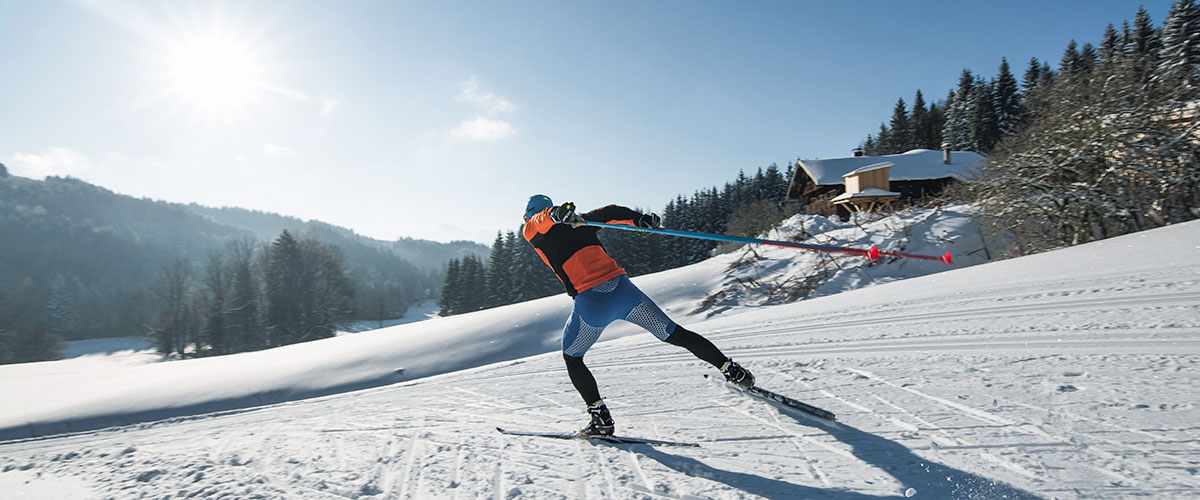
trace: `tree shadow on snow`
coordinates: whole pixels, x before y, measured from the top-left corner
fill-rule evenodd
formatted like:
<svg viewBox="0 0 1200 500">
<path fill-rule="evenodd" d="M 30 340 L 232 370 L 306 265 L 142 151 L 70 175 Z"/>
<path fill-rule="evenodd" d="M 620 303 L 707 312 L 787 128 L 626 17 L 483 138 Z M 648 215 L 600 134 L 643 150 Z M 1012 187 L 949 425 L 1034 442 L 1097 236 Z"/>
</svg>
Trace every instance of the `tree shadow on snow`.
<svg viewBox="0 0 1200 500">
<path fill-rule="evenodd" d="M 859 459 L 891 475 L 907 489 L 912 487 L 915 499 L 1038 500 L 1042 497 L 997 481 L 920 457 L 907 447 L 896 442 L 841 423 L 831 423 L 801 416 L 783 412 L 803 425 L 819 428 L 851 447 L 850 452 Z M 768 498 L 855 500 L 905 499 L 904 493 L 888 496 L 871 495 L 836 489 L 826 489 L 801 485 L 754 475 L 717 469 L 692 458 L 670 454 L 647 446 L 635 446 L 636 452 L 669 468 L 689 476 L 720 482 L 742 491 Z"/>
</svg>

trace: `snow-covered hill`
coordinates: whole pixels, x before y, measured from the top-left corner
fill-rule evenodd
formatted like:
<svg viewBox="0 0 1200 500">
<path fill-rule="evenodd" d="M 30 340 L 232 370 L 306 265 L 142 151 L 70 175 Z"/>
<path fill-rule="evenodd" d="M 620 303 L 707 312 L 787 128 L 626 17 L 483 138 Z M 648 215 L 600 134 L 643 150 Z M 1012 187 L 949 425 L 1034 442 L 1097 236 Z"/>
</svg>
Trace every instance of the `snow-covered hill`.
<svg viewBox="0 0 1200 500">
<path fill-rule="evenodd" d="M 209 358 L 138 365 L 113 358 L 94 358 L 0 366 L 0 391 L 12 409 L 0 415 L 0 439 L 40 436 L 216 411 L 224 411 L 315 397 L 416 379 L 557 350 L 571 303 L 565 293 L 557 296 L 475 313 L 407 324 L 363 333 L 256 352 Z M 736 252 L 687 267 L 638 278 L 634 280 L 681 324 L 708 317 L 728 317 L 748 311 L 763 303 L 752 290 L 728 292 L 731 281 L 751 274 L 766 286 L 825 267 L 835 268 L 823 293 L 883 282 L 945 270 L 945 265 L 920 261 L 894 261 L 875 264 L 853 256 L 832 259 L 785 248 L 760 249 L 755 263 L 727 272 L 733 262 L 747 261 L 745 252 Z M 914 211 L 861 226 L 833 223 L 821 217 L 796 216 L 770 236 L 780 239 L 803 233 L 814 243 L 837 242 L 864 248 L 875 243 L 883 249 L 937 254 L 954 251 L 958 268 L 983 261 L 977 233 L 969 224 L 965 206 L 935 211 Z M 605 331 L 605 340 L 643 332 L 633 325 L 619 324 Z M 707 308 L 702 305 L 713 295 L 725 297 Z M 744 303 L 734 308 L 733 294 Z"/>
<path fill-rule="evenodd" d="M 586 417 L 556 352 L 517 359 L 534 347 L 552 352 L 569 304 L 565 296 L 247 355 L 139 366 L 97 375 L 56 372 L 53 362 L 22 367 L 39 373 L 0 371 L 4 425 L 12 438 L 25 421 L 58 422 L 25 427 L 27 432 L 71 430 L 60 426 L 146 418 L 165 403 L 223 399 L 233 385 L 261 403 L 287 396 L 270 388 L 316 392 L 399 381 L 382 387 L 260 407 L 0 444 L 0 491 L 82 498 L 566 498 L 1193 498 L 1200 494 L 1200 448 L 1195 439 L 1200 391 L 1195 384 L 1200 366 L 1200 223 L 1189 223 L 1038 255 L 890 282 L 889 263 L 848 272 L 870 276 L 878 285 L 784 305 L 729 302 L 691 315 L 711 293 L 728 288 L 726 268 L 744 255 L 734 253 L 688 268 L 641 278 L 637 282 L 689 327 L 706 335 L 754 371 L 762 385 L 836 412 L 840 423 L 832 424 L 786 414 L 708 383 L 699 375 L 715 372 L 685 352 L 627 328 L 612 329 L 612 341 L 599 343 L 587 356 L 623 434 L 700 442 L 700 449 L 613 446 L 501 436 L 491 429 L 498 426 L 557 430 L 576 428 Z M 757 269 L 788 265 L 764 250 Z M 925 239 L 914 237 L 904 249 L 915 252 Z M 912 235 L 938 235 L 923 227 Z"/>
</svg>

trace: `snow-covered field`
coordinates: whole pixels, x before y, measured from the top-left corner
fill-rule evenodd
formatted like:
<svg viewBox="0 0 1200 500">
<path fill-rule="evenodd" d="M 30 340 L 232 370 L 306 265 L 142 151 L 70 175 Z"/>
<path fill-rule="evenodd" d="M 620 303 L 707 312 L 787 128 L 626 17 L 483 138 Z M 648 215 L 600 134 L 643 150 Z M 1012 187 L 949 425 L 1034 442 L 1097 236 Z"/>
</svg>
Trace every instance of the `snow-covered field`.
<svg viewBox="0 0 1200 500">
<path fill-rule="evenodd" d="M 756 373 L 759 384 L 838 413 L 838 424 L 790 415 L 707 382 L 700 375 L 716 372 L 681 350 L 628 328 L 616 328 L 587 355 L 622 434 L 701 443 L 701 448 L 658 448 L 501 436 L 493 427 L 568 431 L 581 425 L 586 417 L 556 352 L 515 359 L 520 355 L 553 350 L 570 302 L 563 296 L 257 353 L 72 374 L 47 362 L 0 369 L 5 443 L 0 444 L 0 498 L 120 498 L 965 498 L 1194 498 L 1200 495 L 1200 389 L 1196 384 L 1200 363 L 1200 223 L 1194 222 L 1043 254 L 896 281 L 902 262 L 845 270 L 833 279 L 866 276 L 875 286 L 784 305 L 735 300 L 692 314 L 703 297 L 729 286 L 727 268 L 740 254 L 634 280 L 692 329 L 706 335 Z M 904 252 L 937 243 L 971 252 L 962 237 L 919 227 Z M 19 436 L 76 430 L 126 419 L 130 425 L 37 438 Z M 764 251 L 756 272 L 787 266 L 782 255 Z M 327 396 L 247 408 L 253 403 L 323 392 Z M 343 388 L 391 382 L 384 386 L 338 394 Z M 148 422 L 158 411 L 186 416 Z"/>
</svg>

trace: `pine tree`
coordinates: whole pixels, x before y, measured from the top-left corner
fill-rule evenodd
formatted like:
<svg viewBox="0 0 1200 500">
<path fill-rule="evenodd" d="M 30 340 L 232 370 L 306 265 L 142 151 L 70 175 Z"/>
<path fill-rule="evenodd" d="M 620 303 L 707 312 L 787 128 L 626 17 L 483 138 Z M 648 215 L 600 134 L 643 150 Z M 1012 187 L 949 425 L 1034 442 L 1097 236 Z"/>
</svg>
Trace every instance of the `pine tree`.
<svg viewBox="0 0 1200 500">
<path fill-rule="evenodd" d="M 247 240 L 230 243 L 231 289 L 226 320 L 228 324 L 229 340 L 232 352 L 241 352 L 260 349 L 267 345 L 266 332 L 262 324 L 260 294 L 261 287 L 253 269 L 255 252 L 255 244 Z"/>
<path fill-rule="evenodd" d="M 971 98 L 974 111 L 971 128 L 975 144 L 979 152 L 984 153 L 990 152 L 1000 137 L 994 100 L 993 86 L 981 78 L 978 78 L 974 86 L 974 91 Z"/>
<path fill-rule="evenodd" d="M 307 299 L 305 292 L 305 265 L 299 242 L 285 229 L 280 236 L 271 245 L 268 255 L 268 262 L 265 274 L 266 284 L 266 302 L 267 308 L 266 323 L 269 334 L 268 346 L 279 346 L 297 342 L 303 336 L 303 314 L 313 306 Z"/>
<path fill-rule="evenodd" d="M 209 259 L 205 268 L 205 279 L 204 284 L 206 292 L 207 308 L 206 322 L 203 332 L 203 344 L 207 344 L 212 354 L 226 354 L 232 351 L 232 346 L 228 335 L 228 289 L 229 283 L 226 266 L 220 254 L 214 253 L 209 254 Z"/>
<path fill-rule="evenodd" d="M 890 146 L 893 141 L 892 134 L 886 124 L 881 123 L 879 130 L 876 135 L 876 150 L 872 155 L 882 155 L 891 154 Z"/>
<path fill-rule="evenodd" d="M 1089 43 L 1083 46 L 1080 50 L 1079 57 L 1080 70 L 1084 73 L 1091 73 L 1097 63 L 1098 57 L 1095 47 L 1094 47 Z"/>
<path fill-rule="evenodd" d="M 993 104 L 995 112 L 997 129 L 1000 136 L 1010 136 L 1016 133 L 1024 120 L 1022 103 L 1016 80 L 1012 74 L 1006 59 L 1003 57 L 993 88 Z"/>
<path fill-rule="evenodd" d="M 974 100 L 976 80 L 973 74 L 968 70 L 964 69 L 960 76 L 957 88 L 948 100 L 945 123 L 942 134 L 944 143 L 952 149 L 957 150 L 973 151 L 978 149 L 975 139 L 972 125 L 976 112 L 976 104 Z"/>
<path fill-rule="evenodd" d="M 912 133 L 911 148 L 930 149 L 938 149 L 940 145 L 934 144 L 933 131 L 928 109 L 921 90 L 917 90 L 913 102 L 910 120 Z"/>
<path fill-rule="evenodd" d="M 1147 82 L 1150 78 L 1152 69 L 1156 68 L 1158 55 L 1161 45 L 1158 31 L 1144 7 L 1139 7 L 1135 17 L 1131 33 L 1125 48 L 1126 59 L 1131 66 L 1132 76 L 1135 82 Z"/>
<path fill-rule="evenodd" d="M 1119 48 L 1118 35 L 1113 24 L 1109 23 L 1106 27 L 1099 50 L 1099 56 L 1102 63 L 1111 67 L 1117 63 L 1120 52 Z"/>
<path fill-rule="evenodd" d="M 943 142 L 942 133 L 946 120 L 944 104 L 932 103 L 929 106 L 929 123 L 927 127 L 928 131 L 928 136 L 930 140 L 927 144 L 927 149 L 941 149 Z"/>
<path fill-rule="evenodd" d="M 890 124 L 890 140 L 887 146 L 888 154 L 896 154 L 905 152 L 911 149 L 913 135 L 905 102 L 903 98 L 899 98 L 893 109 L 893 112 Z"/>
<path fill-rule="evenodd" d="M 1116 50 L 1115 59 L 1123 61 L 1127 60 L 1133 52 L 1131 46 L 1133 37 L 1132 28 L 1127 20 L 1122 22 L 1122 28 L 1117 37 Z"/>
<path fill-rule="evenodd" d="M 788 179 L 780 172 L 777 164 L 773 163 L 767 167 L 764 173 L 764 183 L 767 188 L 764 199 L 770 200 L 780 204 L 785 201 Z"/>
<path fill-rule="evenodd" d="M 1032 57 L 1024 73 L 1021 84 L 1026 102 L 1032 107 L 1036 108 L 1037 106 L 1041 80 L 1041 64 L 1037 58 Z"/>
<path fill-rule="evenodd" d="M 484 306 L 488 308 L 513 303 L 513 263 L 510 257 L 510 250 L 507 246 L 507 241 L 502 233 L 498 231 L 490 252 L 487 267 Z"/>
<path fill-rule="evenodd" d="M 440 298 L 438 303 L 440 316 L 449 316 L 461 313 L 461 301 L 460 297 L 462 288 L 461 263 L 459 259 L 451 259 L 447 265 L 447 269 L 445 273 L 445 281 Z"/>
<path fill-rule="evenodd" d="M 199 329 L 199 316 L 193 309 L 195 302 L 192 295 L 191 263 L 185 259 L 179 258 L 163 269 L 156 293 L 160 301 L 162 311 L 158 325 L 152 333 L 158 351 L 164 354 L 177 354 L 182 355 L 187 352 L 187 346 L 194 343 Z"/>
<path fill-rule="evenodd" d="M 463 287 L 462 304 L 463 312 L 471 312 L 485 309 L 487 298 L 485 294 L 486 282 L 486 269 L 481 259 L 473 255 L 468 255 L 463 259 L 460 271 L 462 275 Z"/>
<path fill-rule="evenodd" d="M 1069 77 L 1073 77 L 1082 73 L 1083 67 L 1083 63 L 1078 50 L 1078 46 L 1075 40 L 1071 40 L 1064 52 L 1059 65 L 1061 73 Z"/>
<path fill-rule="evenodd" d="M 1152 56 L 1156 54 L 1161 46 L 1158 30 L 1155 26 L 1144 6 L 1140 6 L 1135 16 L 1132 33 L 1131 48 L 1135 54 L 1142 56 Z"/>
<path fill-rule="evenodd" d="M 353 312 L 353 287 L 345 271 L 344 256 L 340 249 L 311 238 L 304 238 L 301 242 L 304 283 L 302 303 L 306 305 L 306 309 L 302 311 L 300 336 L 295 342 L 300 342 L 332 337 L 336 332 L 338 324 Z"/>
<path fill-rule="evenodd" d="M 1033 118 L 1032 114 L 1041 107 L 1042 95 L 1047 92 L 1052 82 L 1052 71 L 1048 64 L 1039 61 L 1036 57 L 1032 57 L 1026 67 L 1021 83 L 1022 91 L 1018 91 L 1020 105 L 1020 112 L 1021 122 L 1027 122 Z M 1002 64 L 1007 61 L 1002 59 Z"/>
<path fill-rule="evenodd" d="M 541 297 L 539 286 L 535 283 L 536 277 L 534 273 L 536 269 L 526 256 L 523 247 L 530 247 L 523 239 L 518 237 L 515 232 L 510 230 L 503 237 L 504 247 L 507 254 L 505 258 L 510 262 L 508 270 L 510 286 L 509 298 L 511 303 L 518 303 Z M 493 262 L 489 259 L 489 266 Z"/>
<path fill-rule="evenodd" d="M 1200 84 L 1200 7 L 1195 0 L 1179 0 L 1173 5 L 1162 31 L 1162 45 L 1161 56 L 1156 73 L 1156 82 L 1168 94 L 1179 100 L 1194 100 Z"/>
<path fill-rule="evenodd" d="M 78 332 L 82 327 L 83 317 L 82 312 L 84 297 L 86 293 L 82 284 L 76 275 L 68 278 L 60 273 L 55 276 L 50 285 L 50 295 L 47 305 L 48 316 L 51 322 L 47 327 L 57 332 Z"/>
<path fill-rule="evenodd" d="M 670 229 L 683 230 L 687 201 L 680 194 L 676 199 L 668 202 L 664 209 L 662 216 L 662 222 L 663 226 Z M 679 267 L 688 264 L 684 251 L 682 238 L 669 238 L 659 246 L 663 255 L 663 265 L 669 268 Z"/>
</svg>

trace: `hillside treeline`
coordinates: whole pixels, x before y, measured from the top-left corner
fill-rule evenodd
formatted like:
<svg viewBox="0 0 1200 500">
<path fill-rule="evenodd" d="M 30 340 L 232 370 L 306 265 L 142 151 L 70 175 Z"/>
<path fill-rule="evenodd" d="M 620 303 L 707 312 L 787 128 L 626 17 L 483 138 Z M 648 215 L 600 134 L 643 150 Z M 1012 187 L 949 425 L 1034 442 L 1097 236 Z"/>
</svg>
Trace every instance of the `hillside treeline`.
<svg viewBox="0 0 1200 500">
<path fill-rule="evenodd" d="M 337 248 L 311 238 L 298 239 L 285 230 L 271 245 L 258 245 L 249 240 L 231 242 L 226 253 L 212 252 L 198 270 L 186 259 L 178 259 L 162 271 L 154 292 L 162 308 L 159 318 L 150 331 L 159 352 L 185 356 L 218 355 L 262 349 L 333 336 L 338 324 L 353 313 L 355 288 L 349 278 L 342 254 Z"/>
<path fill-rule="evenodd" d="M 266 237 L 242 225 L 273 229 L 284 228 L 305 245 L 314 246 L 319 242 L 338 254 L 347 280 L 353 288 L 348 305 L 338 302 L 337 317 L 348 321 L 398 318 L 413 302 L 436 297 L 444 278 L 441 263 L 433 262 L 430 268 L 416 267 L 398 254 L 412 248 L 426 255 L 430 251 L 413 241 L 381 242 L 355 235 L 350 231 L 325 224 L 236 209 L 206 209 L 120 195 L 76 179 L 51 177 L 41 181 L 12 176 L 0 170 L 0 363 L 58 359 L 63 340 L 148 334 L 161 331 L 168 318 L 181 318 L 182 311 L 166 303 L 161 289 L 166 275 L 188 270 L 189 297 L 209 299 L 200 291 L 214 255 L 228 262 L 232 257 L 231 244 L 253 249 L 258 274 L 263 272 L 263 244 L 281 236 L 282 229 Z M 181 349 L 178 341 L 159 344 L 170 351 L 194 354 L 226 351 L 226 347 L 193 342 Z M 467 242 L 445 245 L 441 246 L 444 257 L 480 251 L 484 246 Z M 199 324 L 205 326 L 213 304 L 188 303 Z M 261 297 L 269 281 L 263 274 L 255 283 Z M 248 345 L 274 345 L 279 342 L 272 340 Z M 198 335 L 182 335 L 174 338 L 198 339 Z M 289 334 L 269 338 L 291 338 Z"/>
<path fill-rule="evenodd" d="M 1070 40 L 1055 70 L 1047 63 L 1031 58 L 1019 85 L 1003 59 L 996 77 L 987 81 L 964 69 L 956 87 L 933 113 L 916 104 L 910 112 L 900 100 L 891 121 L 863 143 L 868 154 L 898 153 L 913 148 L 945 144 L 956 150 L 972 150 L 987 154 L 989 160 L 960 193 L 982 207 L 982 219 L 992 237 L 1008 244 L 1011 254 L 1019 255 L 1088 242 L 1200 217 L 1200 163 L 1196 160 L 1200 139 L 1200 8 L 1194 0 L 1176 1 L 1162 26 L 1157 26 L 1144 8 L 1139 8 L 1131 22 L 1106 26 L 1097 45 Z M 941 118 L 940 136 L 928 136 L 928 130 L 937 130 L 935 117 Z"/>
<path fill-rule="evenodd" d="M 1124 22 L 1120 30 L 1109 24 L 1098 46 L 1069 44 L 1057 71 L 1025 91 L 1028 123 L 996 146 L 989 161 L 969 186 L 973 198 L 982 208 L 984 223 L 993 236 L 1011 238 L 1013 254 L 1024 254 L 1083 243 L 1200 218 L 1200 100 L 1200 6 L 1191 0 L 1176 2 L 1162 27 L 1156 27 L 1144 9 L 1139 9 L 1132 23 Z"/>
</svg>

